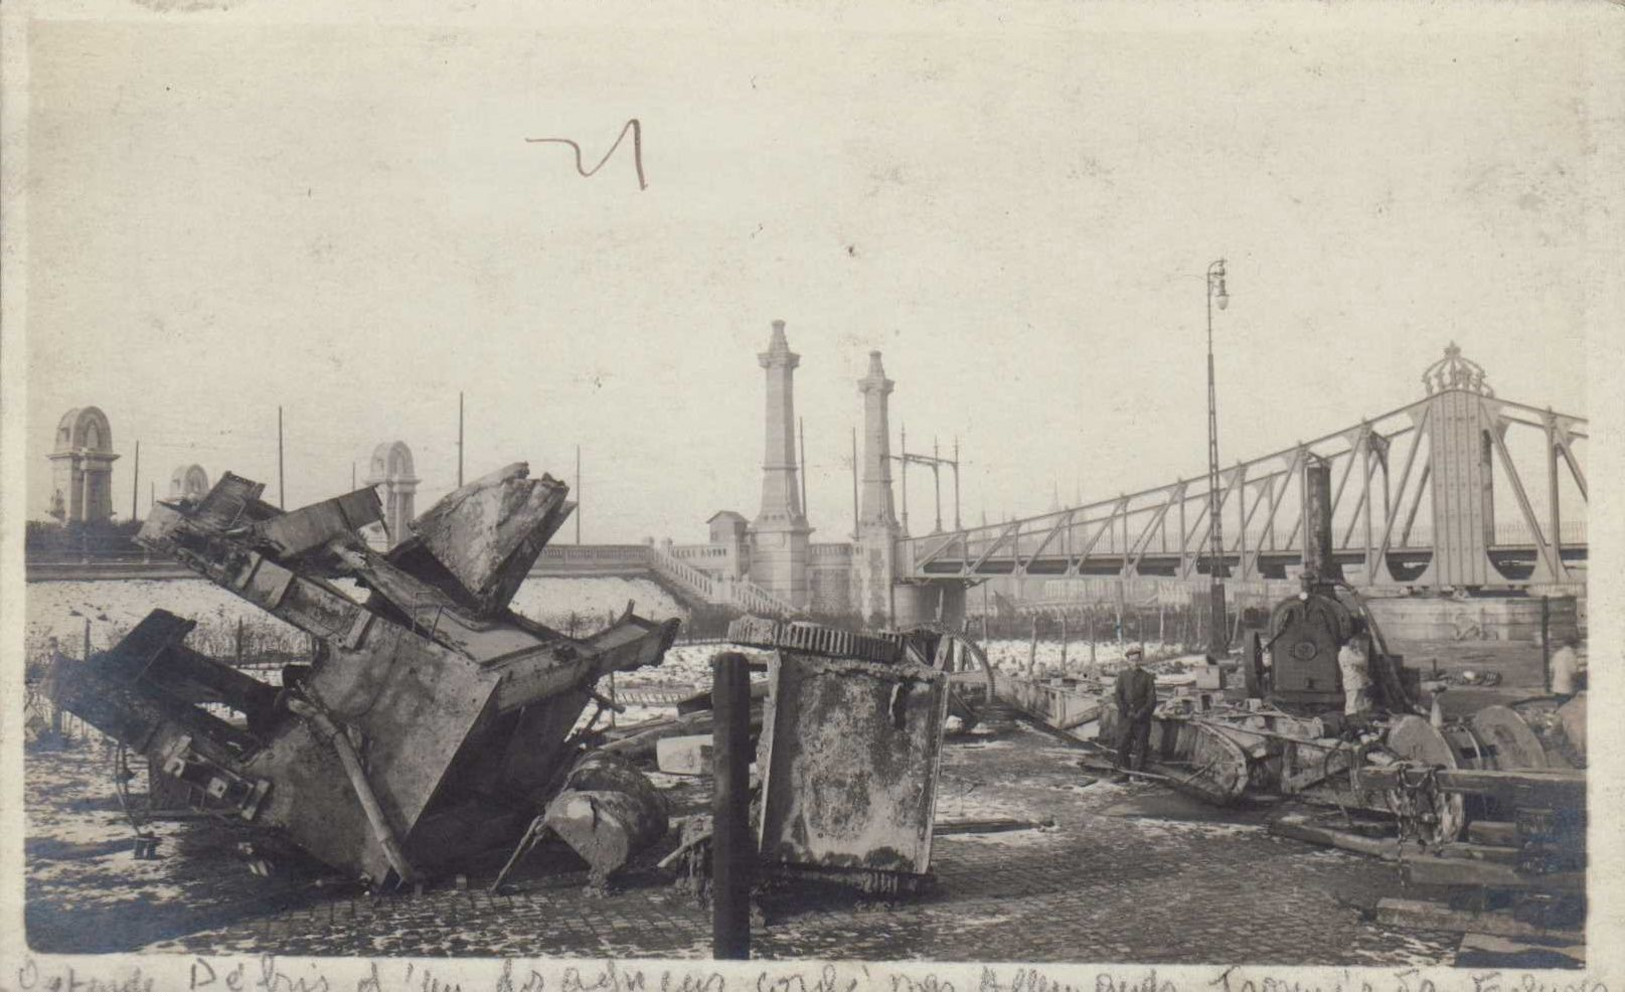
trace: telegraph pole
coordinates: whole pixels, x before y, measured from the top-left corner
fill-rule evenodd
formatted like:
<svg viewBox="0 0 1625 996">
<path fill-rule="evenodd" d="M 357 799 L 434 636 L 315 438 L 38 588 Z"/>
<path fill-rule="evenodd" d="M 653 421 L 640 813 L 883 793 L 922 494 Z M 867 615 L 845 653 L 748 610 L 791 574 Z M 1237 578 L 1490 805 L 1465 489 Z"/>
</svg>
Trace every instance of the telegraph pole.
<svg viewBox="0 0 1625 996">
<path fill-rule="evenodd" d="M 940 471 L 945 465 L 953 470 L 955 490 L 955 512 L 954 519 L 956 531 L 960 528 L 959 494 L 958 487 L 958 446 L 956 438 L 953 458 L 940 457 L 938 442 L 934 439 L 932 454 L 908 453 L 906 446 L 906 426 L 901 436 L 900 452 L 889 457 L 901 464 L 902 492 L 902 514 L 901 521 L 903 537 L 909 536 L 907 469 L 910 464 L 919 464 L 930 468 L 933 473 L 935 501 L 935 532 L 941 533 L 943 529 L 940 486 Z"/>
<path fill-rule="evenodd" d="M 464 448 L 465 444 L 464 425 L 464 393 L 460 390 L 459 395 L 458 430 L 457 451 L 458 452 L 457 483 L 460 489 L 464 483 Z"/>
<path fill-rule="evenodd" d="M 900 438 L 899 455 L 895 458 L 901 462 L 901 526 L 902 536 L 907 539 L 910 535 L 908 507 L 907 472 L 908 463 L 906 449 L 906 425 L 901 425 L 900 430 Z"/>
<path fill-rule="evenodd" d="M 575 461 L 575 490 L 577 506 L 575 516 L 575 545 L 581 545 L 581 528 L 583 508 L 581 486 L 581 448 L 579 442 L 576 446 Z"/>
<path fill-rule="evenodd" d="M 858 474 L 858 458 L 855 425 L 851 430 L 851 464 L 853 504 L 853 537 L 855 542 L 859 534 L 859 497 Z"/>
<path fill-rule="evenodd" d="M 137 518 L 139 486 L 140 452 L 140 443 L 138 439 L 135 444 L 134 463 L 134 479 L 132 483 L 132 506 L 131 519 L 133 523 Z"/>
<path fill-rule="evenodd" d="M 935 509 L 934 531 L 940 535 L 942 531 L 940 481 L 940 474 L 939 470 L 941 463 L 938 447 L 938 440 L 934 436 L 933 441 L 932 463 L 934 487 Z"/>
<path fill-rule="evenodd" d="M 283 409 L 279 404 L 277 412 L 277 433 L 279 504 L 282 508 L 286 509 L 284 466 L 283 418 Z"/>
<path fill-rule="evenodd" d="M 807 469 L 805 449 L 804 419 L 798 417 L 800 496 L 801 512 L 804 518 L 808 514 L 806 490 L 806 473 Z"/>
<path fill-rule="evenodd" d="M 1228 302 L 1225 280 L 1225 264 L 1222 258 L 1209 265 L 1207 276 L 1207 384 L 1209 517 L 1210 521 L 1210 582 L 1209 651 L 1216 657 L 1226 654 L 1230 645 L 1226 615 L 1222 531 L 1222 504 L 1217 436 L 1216 392 L 1212 329 L 1214 303 L 1223 311 Z"/>
</svg>

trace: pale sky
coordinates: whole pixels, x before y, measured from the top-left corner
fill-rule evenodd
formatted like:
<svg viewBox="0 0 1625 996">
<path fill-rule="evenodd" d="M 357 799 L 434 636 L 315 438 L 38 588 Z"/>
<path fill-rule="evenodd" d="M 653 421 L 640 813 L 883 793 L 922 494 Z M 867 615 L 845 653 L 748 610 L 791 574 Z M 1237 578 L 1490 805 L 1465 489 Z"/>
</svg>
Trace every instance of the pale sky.
<svg viewBox="0 0 1625 996">
<path fill-rule="evenodd" d="M 262 479 L 276 501 L 276 406 L 285 406 L 289 506 L 341 492 L 378 442 L 402 438 L 416 454 L 423 508 L 454 483 L 457 391 L 467 391 L 468 476 L 517 460 L 569 480 L 576 443 L 584 447 L 586 541 L 699 540 L 717 508 L 757 514 L 764 388 L 756 357 L 780 317 L 801 360 L 795 398 L 806 425 L 814 541 L 844 540 L 851 524 L 850 432 L 862 415 L 855 384 L 876 347 L 896 384 L 891 417 L 915 449 L 960 438 L 965 522 L 1049 509 L 1053 493 L 1099 499 L 1203 472 L 1205 463 L 1204 269 L 1227 257 L 1231 304 L 1215 321 L 1223 460 L 1261 455 L 1419 398 L 1419 374 L 1454 339 L 1503 397 L 1585 415 L 1586 336 L 1599 336 L 1597 274 L 1620 164 L 1597 153 L 1598 122 L 1618 112 L 1617 46 L 1598 43 L 1590 18 L 1561 7 L 1160 7 L 1153 15 L 1105 5 L 986 7 L 948 4 L 882 20 L 845 6 L 820 19 L 793 7 L 736 24 L 674 16 L 613 32 L 494 24 L 285 26 L 219 14 L 113 24 L 36 23 L 30 36 L 27 219 L 28 514 L 43 517 L 52 429 L 67 408 L 96 403 L 110 416 L 117 450 L 115 509 L 130 513 L 134 441 L 141 440 L 140 511 L 183 462 Z M 592 179 L 577 176 L 566 146 L 526 144 L 525 137 L 572 137 L 594 163 L 632 116 L 641 120 L 647 189 L 640 191 L 627 145 Z M 910 497 L 918 533 L 929 493 L 919 476 Z"/>
</svg>

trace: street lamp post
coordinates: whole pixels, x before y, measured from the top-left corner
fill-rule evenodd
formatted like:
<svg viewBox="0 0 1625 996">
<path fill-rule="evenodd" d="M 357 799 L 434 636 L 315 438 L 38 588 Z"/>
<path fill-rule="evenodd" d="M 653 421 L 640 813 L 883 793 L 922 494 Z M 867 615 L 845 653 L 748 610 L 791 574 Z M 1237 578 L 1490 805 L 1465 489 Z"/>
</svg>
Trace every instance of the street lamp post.
<svg viewBox="0 0 1625 996">
<path fill-rule="evenodd" d="M 1210 538 L 1210 612 L 1208 642 L 1209 653 L 1216 657 L 1227 655 L 1230 643 L 1226 616 L 1224 579 L 1226 571 L 1223 559 L 1222 512 L 1217 435 L 1216 395 L 1213 344 L 1213 308 L 1215 304 L 1223 311 L 1228 302 L 1225 280 L 1225 266 L 1223 258 L 1210 263 L 1207 273 L 1207 311 L 1208 467 Z"/>
</svg>

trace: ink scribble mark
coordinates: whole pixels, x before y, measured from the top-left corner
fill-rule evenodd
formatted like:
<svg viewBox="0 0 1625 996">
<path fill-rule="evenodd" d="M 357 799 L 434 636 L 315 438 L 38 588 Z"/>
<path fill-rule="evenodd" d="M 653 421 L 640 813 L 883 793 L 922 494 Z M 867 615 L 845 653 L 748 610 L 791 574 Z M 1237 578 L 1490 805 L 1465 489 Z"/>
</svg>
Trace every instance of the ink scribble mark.
<svg viewBox="0 0 1625 996">
<path fill-rule="evenodd" d="M 637 174 L 640 190 L 648 189 L 641 156 L 641 126 L 638 119 L 633 118 L 628 120 L 615 141 L 599 162 L 589 170 L 584 167 L 581 146 L 573 140 L 562 138 L 525 138 L 526 143 L 554 143 L 565 144 L 571 147 L 575 158 L 575 168 L 582 177 L 591 177 L 611 158 L 629 131 L 632 136 L 634 162 Z"/>
</svg>

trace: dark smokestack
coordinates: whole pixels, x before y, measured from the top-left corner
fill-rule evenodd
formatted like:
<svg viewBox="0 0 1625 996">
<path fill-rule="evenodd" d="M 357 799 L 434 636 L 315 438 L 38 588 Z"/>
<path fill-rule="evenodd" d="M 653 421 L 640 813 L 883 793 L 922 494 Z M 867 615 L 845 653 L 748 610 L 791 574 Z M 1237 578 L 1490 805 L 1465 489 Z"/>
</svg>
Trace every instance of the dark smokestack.
<svg viewBox="0 0 1625 996">
<path fill-rule="evenodd" d="M 1333 560 L 1331 470 L 1329 462 L 1310 454 L 1306 459 L 1303 481 L 1304 539 L 1303 566 L 1305 575 L 1318 581 L 1330 581 L 1342 578 L 1341 567 Z"/>
</svg>

